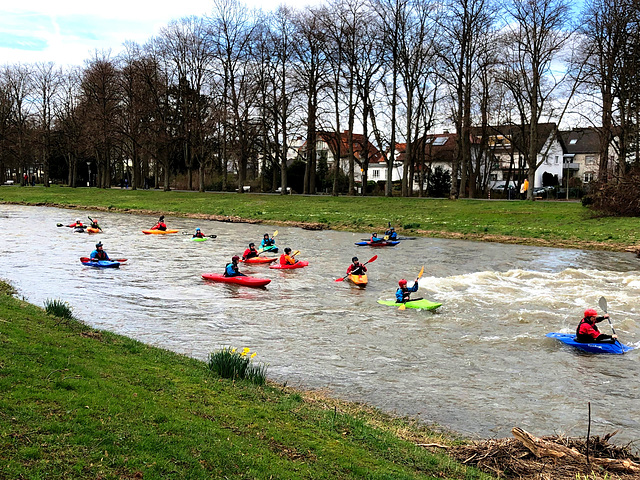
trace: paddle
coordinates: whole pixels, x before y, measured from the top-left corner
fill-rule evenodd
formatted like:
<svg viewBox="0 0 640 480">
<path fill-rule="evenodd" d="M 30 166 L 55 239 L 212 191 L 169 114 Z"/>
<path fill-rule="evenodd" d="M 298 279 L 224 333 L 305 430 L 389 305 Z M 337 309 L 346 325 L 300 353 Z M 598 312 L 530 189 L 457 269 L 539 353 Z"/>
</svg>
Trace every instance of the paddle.
<svg viewBox="0 0 640 480">
<path fill-rule="evenodd" d="M 375 261 L 378 257 L 378 255 L 374 255 L 373 257 L 363 264 L 363 266 Z M 348 274 L 341 278 L 335 279 L 335 282 L 342 282 L 351 274 Z"/>
<path fill-rule="evenodd" d="M 416 281 L 420 279 L 422 276 L 424 272 L 424 266 L 422 266 L 422 267 L 417 278 L 416 277 Z M 399 310 L 405 310 L 406 308 L 406 303 L 407 302 L 403 303 L 402 304 L 399 308 Z"/>
<path fill-rule="evenodd" d="M 128 259 L 124 258 L 119 258 L 121 259 L 111 259 L 108 261 L 113 261 L 121 263 L 125 263 Z M 87 257 L 80 257 L 81 262 L 97 261 L 99 260 L 92 260 L 91 258 Z"/>
<path fill-rule="evenodd" d="M 604 297 L 600 297 L 599 301 L 599 305 L 602 310 L 606 313 L 608 313 L 607 311 L 608 305 L 606 300 Z M 610 319 L 610 317 L 607 317 L 608 322 L 611 328 L 614 335 L 617 335 Z M 619 341 L 616 338 L 615 343 L 617 343 L 621 348 L 621 353 L 624 354 L 624 349 Z"/>
</svg>

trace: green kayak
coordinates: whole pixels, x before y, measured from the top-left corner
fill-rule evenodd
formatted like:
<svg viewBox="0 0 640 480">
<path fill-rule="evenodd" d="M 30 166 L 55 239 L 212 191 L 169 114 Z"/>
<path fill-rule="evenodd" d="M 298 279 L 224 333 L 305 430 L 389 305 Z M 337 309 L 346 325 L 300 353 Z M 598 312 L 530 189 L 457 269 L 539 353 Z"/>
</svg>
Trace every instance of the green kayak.
<svg viewBox="0 0 640 480">
<path fill-rule="evenodd" d="M 418 299 L 420 300 L 410 301 L 405 303 L 406 308 L 420 309 L 425 310 L 434 310 L 441 306 L 441 303 L 432 302 L 428 300 L 424 299 Z M 394 301 L 382 300 L 378 300 L 378 303 L 384 305 L 400 307 L 401 304 Z"/>
</svg>

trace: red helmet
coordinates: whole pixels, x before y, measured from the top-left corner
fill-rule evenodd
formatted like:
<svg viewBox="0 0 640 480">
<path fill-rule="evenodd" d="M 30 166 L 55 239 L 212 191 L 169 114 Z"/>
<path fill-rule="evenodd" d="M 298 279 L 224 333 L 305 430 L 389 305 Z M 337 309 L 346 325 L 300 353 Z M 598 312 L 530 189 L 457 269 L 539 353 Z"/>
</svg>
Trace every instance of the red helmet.
<svg viewBox="0 0 640 480">
<path fill-rule="evenodd" d="M 584 316 L 585 318 L 588 317 L 597 316 L 597 311 L 594 309 L 586 309 L 584 312 Z"/>
<path fill-rule="evenodd" d="M 232 261 L 236 261 L 240 260 L 240 257 L 236 255 L 232 257 Z"/>
<path fill-rule="evenodd" d="M 401 279 L 401 281 L 400 279 L 398 283 L 400 287 L 405 286 L 407 285 L 407 280 L 405 279 Z"/>
</svg>

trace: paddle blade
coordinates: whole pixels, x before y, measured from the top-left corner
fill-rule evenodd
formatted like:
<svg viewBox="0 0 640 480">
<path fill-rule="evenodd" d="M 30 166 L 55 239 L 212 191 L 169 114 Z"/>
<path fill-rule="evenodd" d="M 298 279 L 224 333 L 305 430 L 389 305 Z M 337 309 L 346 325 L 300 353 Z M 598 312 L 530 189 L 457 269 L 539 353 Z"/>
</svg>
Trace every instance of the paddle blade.
<svg viewBox="0 0 640 480">
<path fill-rule="evenodd" d="M 277 236 L 278 232 L 278 230 L 276 230 L 272 236 L 273 237 Z"/>
<path fill-rule="evenodd" d="M 60 223 L 56 223 L 58 224 L 55 226 L 59 227 L 63 227 L 64 225 Z"/>
<path fill-rule="evenodd" d="M 377 261 L 378 255 L 375 255 L 365 263 L 370 263 L 375 261 L 376 259 Z"/>
<path fill-rule="evenodd" d="M 417 278 L 420 279 L 422 276 L 424 272 L 424 267 L 423 265 L 419 273 Z"/>
<path fill-rule="evenodd" d="M 608 305 L 606 300 L 605 297 L 601 296 L 599 300 L 599 305 L 602 310 L 606 313 L 607 313 Z"/>
<path fill-rule="evenodd" d="M 206 235 L 210 238 L 217 238 L 217 235 Z"/>
<path fill-rule="evenodd" d="M 344 277 L 336 279 L 335 278 L 335 282 L 342 282 L 344 281 Z"/>
<path fill-rule="evenodd" d="M 399 310 L 406 310 L 406 305 L 403 303 L 399 308 Z"/>
<path fill-rule="evenodd" d="M 294 257 L 299 254 L 301 253 L 299 252 L 301 251 L 297 250 L 293 252 L 291 256 Z"/>
</svg>

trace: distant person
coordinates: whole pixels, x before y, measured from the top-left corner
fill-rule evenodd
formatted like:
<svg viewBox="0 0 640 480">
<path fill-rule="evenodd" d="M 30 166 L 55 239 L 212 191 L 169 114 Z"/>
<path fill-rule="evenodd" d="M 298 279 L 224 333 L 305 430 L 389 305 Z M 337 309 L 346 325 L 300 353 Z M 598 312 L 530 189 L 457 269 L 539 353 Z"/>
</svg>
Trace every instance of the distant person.
<svg viewBox="0 0 640 480">
<path fill-rule="evenodd" d="M 610 335 L 601 333 L 596 325 L 598 323 L 609 317 L 608 313 L 602 316 L 597 316 L 597 311 L 594 309 L 587 309 L 584 313 L 584 317 L 580 322 L 576 330 L 576 341 L 584 343 L 602 342 L 603 343 L 615 343 L 618 335 Z"/>
<path fill-rule="evenodd" d="M 374 243 L 383 242 L 384 240 L 383 238 L 379 238 L 377 235 L 377 233 L 372 233 L 370 240 L 370 242 Z"/>
<path fill-rule="evenodd" d="M 353 256 L 352 260 L 352 264 L 348 267 L 347 271 L 347 275 L 364 275 L 367 271 L 367 270 L 366 266 L 365 266 L 359 262 L 358 257 Z"/>
<path fill-rule="evenodd" d="M 34 175 L 32 175 L 31 180 L 31 184 L 34 188 L 35 187 L 36 181 L 36 176 Z"/>
<path fill-rule="evenodd" d="M 90 257 L 91 261 L 111 260 L 107 254 L 103 249 L 103 245 L 102 242 L 100 242 L 94 246 L 97 248 L 92 252 L 91 251 Z"/>
<path fill-rule="evenodd" d="M 151 230 L 157 230 L 166 231 L 167 229 L 167 227 L 165 223 L 164 222 L 164 215 L 161 215 L 156 225 L 151 228 Z"/>
<path fill-rule="evenodd" d="M 29 182 L 28 178 L 28 174 L 26 173 L 24 173 L 23 178 L 23 186 L 28 186 Z"/>
<path fill-rule="evenodd" d="M 280 257 L 280 264 L 283 265 L 292 265 L 296 264 L 299 260 L 296 260 L 294 255 L 291 255 L 291 248 L 287 247 L 284 250 L 284 255 L 283 253 Z"/>
<path fill-rule="evenodd" d="M 197 228 L 196 229 L 194 235 L 193 234 L 192 238 L 204 238 L 206 237 L 203 233 L 199 227 Z"/>
<path fill-rule="evenodd" d="M 265 247 L 270 247 L 275 245 L 275 240 L 271 237 L 270 237 L 268 233 L 265 233 L 262 240 L 260 246 L 264 251 Z"/>
<path fill-rule="evenodd" d="M 520 188 L 521 199 L 525 200 L 527 197 L 527 192 L 529 187 L 529 183 L 528 179 L 525 179 Z"/>
<path fill-rule="evenodd" d="M 396 292 L 396 303 L 405 303 L 410 301 L 410 294 L 417 291 L 419 287 L 418 283 L 418 279 L 416 279 L 412 287 L 407 287 L 407 280 L 403 279 L 398 281 L 399 287 Z"/>
<path fill-rule="evenodd" d="M 390 240 L 396 240 L 398 235 L 394 228 L 395 227 L 389 227 L 385 232 L 385 237 L 389 239 Z"/>
<path fill-rule="evenodd" d="M 245 276 L 247 275 L 245 275 L 239 271 L 238 263 L 240 259 L 240 257 L 236 255 L 232 257 L 232 261 L 226 265 L 224 275 L 226 277 Z"/>
<path fill-rule="evenodd" d="M 252 258 L 258 257 L 260 252 L 255 248 L 255 244 L 253 243 L 254 242 L 250 243 L 248 248 L 244 251 L 242 259 L 245 260 Z"/>
<path fill-rule="evenodd" d="M 83 233 L 87 227 L 82 223 L 80 219 L 76 219 L 75 223 L 66 226 L 72 228 L 73 228 L 75 233 Z"/>
<path fill-rule="evenodd" d="M 94 229 L 98 229 L 99 231 L 103 231 L 102 230 L 98 223 L 96 219 L 91 219 L 91 222 L 90 227 Z"/>
<path fill-rule="evenodd" d="M 124 183 L 125 185 L 125 189 L 128 189 L 128 178 L 125 178 Z"/>
</svg>

